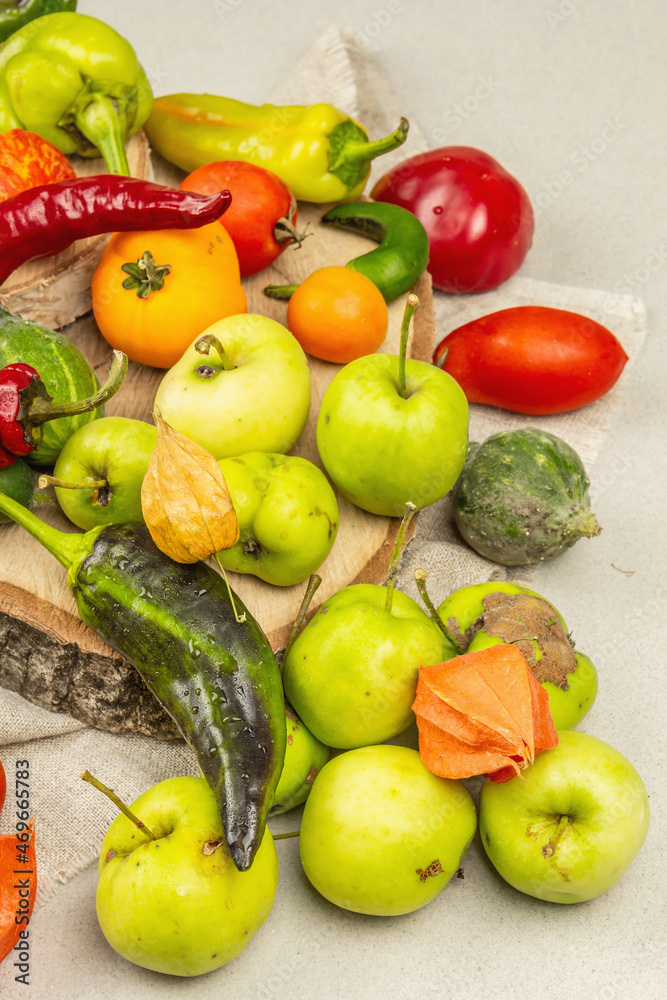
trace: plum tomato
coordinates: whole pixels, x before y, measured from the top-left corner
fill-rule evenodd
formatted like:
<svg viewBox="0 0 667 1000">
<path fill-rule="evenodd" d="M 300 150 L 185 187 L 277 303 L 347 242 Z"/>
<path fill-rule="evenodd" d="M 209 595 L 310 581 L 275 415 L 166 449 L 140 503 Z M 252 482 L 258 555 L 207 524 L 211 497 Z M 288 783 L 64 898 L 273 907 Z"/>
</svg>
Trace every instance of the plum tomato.
<svg viewBox="0 0 667 1000">
<path fill-rule="evenodd" d="M 534 228 L 534 215 L 529 198 L 522 186 L 495 159 L 478 149 L 462 146 L 450 146 L 422 153 L 402 162 L 378 180 L 372 191 L 372 199 L 398 205 L 412 211 L 423 224 L 429 236 L 430 260 L 428 267 L 435 288 L 452 293 L 483 292 L 494 288 L 506 281 L 518 270 L 531 246 Z"/>
<path fill-rule="evenodd" d="M 73 178 L 77 176 L 66 156 L 49 141 L 34 133 L 20 129 L 11 129 L 0 136 L 0 200 L 4 200 L 36 186 Z"/>
<path fill-rule="evenodd" d="M 382 344 L 388 330 L 388 311 L 383 295 L 372 281 L 361 273 L 349 268 L 332 266 L 316 270 L 297 287 L 289 301 L 287 313 L 287 327 L 307 354 L 331 362 L 343 364 L 372 353 Z"/>
<path fill-rule="evenodd" d="M 241 275 L 245 277 L 256 273 L 271 265 L 289 244 L 301 244 L 306 233 L 299 234 L 295 227 L 298 212 L 296 200 L 287 186 L 272 171 L 241 161 L 216 161 L 202 166 L 190 173 L 181 183 L 179 188 L 209 195 L 228 188 L 232 196 L 232 203 L 220 221 L 232 239 L 238 255 Z"/>
<path fill-rule="evenodd" d="M 611 389 L 621 374 L 628 358 L 621 344 L 612 332 L 592 319 L 574 312 L 542 306 L 529 305 L 504 309 L 478 318 L 452 331 L 437 345 L 432 362 L 454 377 L 464 391 L 469 402 L 483 403 L 518 413 L 537 415 L 553 414 L 574 410 L 598 399 Z"/>
</svg>

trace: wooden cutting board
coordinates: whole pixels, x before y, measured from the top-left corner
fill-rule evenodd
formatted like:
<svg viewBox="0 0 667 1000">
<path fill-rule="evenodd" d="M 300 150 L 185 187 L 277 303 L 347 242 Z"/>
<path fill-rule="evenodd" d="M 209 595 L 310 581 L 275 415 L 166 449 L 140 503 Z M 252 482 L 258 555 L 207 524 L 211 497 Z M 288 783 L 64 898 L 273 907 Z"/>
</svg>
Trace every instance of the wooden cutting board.
<svg viewBox="0 0 667 1000">
<path fill-rule="evenodd" d="M 51 710 L 65 711 L 89 724 L 115 731 L 138 730 L 162 737 L 175 734 L 134 670 L 79 620 L 62 566 L 20 527 L 0 524 L 0 684 Z M 335 545 L 319 572 L 322 579 L 313 607 L 341 588 L 354 582 L 383 583 L 399 521 L 366 513 L 339 497 L 340 527 Z M 344 263 L 372 247 L 364 238 L 324 227 L 318 222 L 328 206 L 300 205 L 299 222 L 312 232 L 300 249 L 288 248 L 273 267 L 244 281 L 250 312 L 262 313 L 284 323 L 287 304 L 264 296 L 263 288 L 267 285 L 299 282 L 319 266 Z M 283 647 L 305 590 L 305 583 L 289 588 L 277 588 L 247 575 L 229 574 L 231 584 L 267 633 L 275 651 Z M 150 422 L 154 395 L 165 372 L 131 363 L 124 386 L 106 406 L 107 415 L 122 415 Z M 312 385 L 311 411 L 308 424 L 293 452 L 319 464 L 314 432 L 322 396 L 340 366 L 310 358 Z M 426 273 L 414 288 L 420 299 L 409 346 L 409 356 L 430 361 L 435 330 L 430 278 Z M 99 332 L 90 313 L 65 329 L 103 378 L 110 359 L 110 348 Z M 381 351 L 397 351 L 405 300 L 404 296 L 389 306 L 389 331 Z M 38 515 L 63 530 L 76 530 L 59 511 L 40 504 Z M 154 163 L 156 178 L 164 183 L 176 183 L 183 176 L 160 160 Z"/>
</svg>

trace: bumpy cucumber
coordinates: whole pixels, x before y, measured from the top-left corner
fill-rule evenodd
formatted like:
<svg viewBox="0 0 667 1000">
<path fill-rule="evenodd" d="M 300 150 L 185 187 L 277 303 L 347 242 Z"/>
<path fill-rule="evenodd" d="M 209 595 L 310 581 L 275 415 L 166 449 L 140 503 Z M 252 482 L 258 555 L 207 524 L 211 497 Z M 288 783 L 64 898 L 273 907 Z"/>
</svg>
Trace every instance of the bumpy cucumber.
<svg viewBox="0 0 667 1000">
<path fill-rule="evenodd" d="M 452 493 L 455 520 L 464 539 L 481 555 L 495 562 L 510 566 L 536 562 L 557 556 L 570 547 L 581 537 L 591 537 L 600 533 L 601 529 L 589 505 L 588 493 L 589 481 L 581 460 L 573 448 L 555 435 L 531 427 L 493 435 L 480 445 L 471 445 L 469 456 Z"/>
<path fill-rule="evenodd" d="M 24 319 L 4 309 L 0 309 L 0 368 L 15 361 L 31 365 L 39 374 L 48 392 L 56 402 L 70 402 L 86 399 L 98 390 L 99 382 L 91 366 L 69 337 Z M 44 424 L 43 439 L 39 445 L 27 458 L 28 463 L 35 465 L 50 465 L 54 463 L 64 444 L 75 430 L 94 419 L 104 414 L 104 406 L 94 411 L 72 416 L 62 417 Z"/>
</svg>

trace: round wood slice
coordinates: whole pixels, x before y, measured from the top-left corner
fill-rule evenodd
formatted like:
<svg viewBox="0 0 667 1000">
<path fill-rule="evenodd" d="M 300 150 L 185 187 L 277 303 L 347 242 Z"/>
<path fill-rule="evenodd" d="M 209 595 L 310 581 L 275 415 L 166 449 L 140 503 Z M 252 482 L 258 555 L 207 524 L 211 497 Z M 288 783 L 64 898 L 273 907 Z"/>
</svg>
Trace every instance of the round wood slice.
<svg viewBox="0 0 667 1000">
<path fill-rule="evenodd" d="M 0 304 L 23 317 L 51 328 L 66 326 L 92 309 L 90 288 L 91 280 L 102 252 L 109 238 L 109 234 L 100 234 L 94 237 L 77 241 L 56 256 L 35 259 L 19 267 L 0 287 Z M 148 180 L 153 179 L 150 149 L 145 134 L 141 131 L 129 138 L 126 147 L 128 162 L 132 176 Z M 108 172 L 102 158 L 87 159 L 73 156 L 70 161 L 79 176 L 88 176 Z"/>
<path fill-rule="evenodd" d="M 63 568 L 34 540 L 16 525 L 0 525 L 0 683 L 51 710 L 64 711 L 90 724 L 114 731 L 138 731 L 165 738 L 174 737 L 173 725 L 153 709 L 151 697 L 120 657 L 80 623 Z M 323 580 L 313 602 L 313 612 L 329 595 L 354 582 L 384 583 L 393 546 L 400 521 L 366 513 L 339 497 L 340 525 L 336 543 L 319 572 Z M 262 313 L 284 323 L 287 304 L 263 295 L 265 285 L 300 282 L 317 267 L 343 264 L 372 246 L 363 237 L 322 226 L 319 220 L 329 206 L 302 204 L 299 208 L 299 227 L 308 222 L 309 235 L 300 249 L 288 248 L 271 268 L 244 280 L 249 312 Z M 307 584 L 286 588 L 273 587 L 251 576 L 229 573 L 230 583 L 265 630 L 275 651 L 284 647 Z M 131 362 L 125 384 L 106 406 L 106 412 L 151 421 L 155 392 L 165 372 Z M 420 299 L 409 344 L 409 356 L 427 361 L 431 358 L 435 328 L 430 276 L 425 273 L 414 288 Z M 310 358 L 313 401 L 307 427 L 293 451 L 320 465 L 315 436 L 317 417 L 324 392 L 340 366 Z M 91 314 L 68 326 L 67 332 L 103 378 L 110 359 L 111 349 L 99 332 Z M 406 295 L 389 306 L 389 331 L 380 351 L 397 351 Z M 38 505 L 39 516 L 64 530 L 75 530 L 58 509 Z M 183 175 L 155 159 L 155 175 L 158 182 L 177 184 Z"/>
</svg>

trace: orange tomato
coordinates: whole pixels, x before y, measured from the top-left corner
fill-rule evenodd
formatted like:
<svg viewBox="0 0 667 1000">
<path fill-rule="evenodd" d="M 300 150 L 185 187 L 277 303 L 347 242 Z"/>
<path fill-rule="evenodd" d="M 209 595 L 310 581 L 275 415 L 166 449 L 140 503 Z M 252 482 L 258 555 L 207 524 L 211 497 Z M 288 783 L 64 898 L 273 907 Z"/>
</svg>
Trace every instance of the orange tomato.
<svg viewBox="0 0 667 1000">
<path fill-rule="evenodd" d="M 176 363 L 190 344 L 213 323 L 228 316 L 247 312 L 247 302 L 240 280 L 238 258 L 230 237 L 216 221 L 196 229 L 128 232 L 114 234 L 102 255 L 91 284 L 94 316 L 101 333 L 113 348 L 121 350 L 133 361 L 160 368 L 168 368 Z"/>
<path fill-rule="evenodd" d="M 388 325 L 387 305 L 377 286 L 363 274 L 346 267 L 326 267 L 313 272 L 294 292 L 289 301 L 287 313 L 287 326 L 307 354 L 324 360 L 344 364 L 377 350 L 386 336 Z"/>
<path fill-rule="evenodd" d="M 0 135 L 0 200 L 4 200 L 36 186 L 68 179 L 74 179 L 77 175 L 66 156 L 49 141 L 34 133 L 20 129 L 12 129 Z"/>
</svg>

